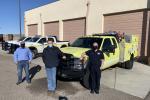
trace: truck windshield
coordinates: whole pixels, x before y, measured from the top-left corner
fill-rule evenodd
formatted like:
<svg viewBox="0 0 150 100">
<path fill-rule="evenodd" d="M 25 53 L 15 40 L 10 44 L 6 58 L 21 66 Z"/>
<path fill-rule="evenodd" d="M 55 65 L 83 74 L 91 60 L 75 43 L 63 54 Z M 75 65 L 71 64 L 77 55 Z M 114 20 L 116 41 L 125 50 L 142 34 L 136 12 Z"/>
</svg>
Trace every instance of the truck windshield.
<svg viewBox="0 0 150 100">
<path fill-rule="evenodd" d="M 86 38 L 79 38 L 72 43 L 71 46 L 74 47 L 78 47 L 87 48 L 91 48 L 92 44 L 95 42 L 97 42 L 99 45 L 100 48 L 102 42 L 102 38 L 92 38 L 88 37 Z"/>
<path fill-rule="evenodd" d="M 23 41 L 25 38 L 26 37 L 22 37 L 17 41 Z"/>
<path fill-rule="evenodd" d="M 29 37 L 23 40 L 26 42 L 31 41 L 29 40 L 33 38 Z"/>
<path fill-rule="evenodd" d="M 39 40 L 39 37 L 35 37 L 31 38 L 28 42 L 35 42 Z"/>
</svg>

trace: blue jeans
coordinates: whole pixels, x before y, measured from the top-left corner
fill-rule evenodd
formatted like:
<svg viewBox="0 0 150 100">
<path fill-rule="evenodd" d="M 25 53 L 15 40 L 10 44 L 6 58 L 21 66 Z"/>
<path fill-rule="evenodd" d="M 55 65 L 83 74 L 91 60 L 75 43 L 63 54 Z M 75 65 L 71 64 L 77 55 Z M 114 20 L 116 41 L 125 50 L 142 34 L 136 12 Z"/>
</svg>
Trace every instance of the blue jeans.
<svg viewBox="0 0 150 100">
<path fill-rule="evenodd" d="M 51 91 L 55 91 L 56 89 L 56 67 L 52 67 L 54 68 L 46 68 L 47 79 L 48 85 L 48 90 Z"/>
<path fill-rule="evenodd" d="M 30 80 L 29 75 L 30 77 L 29 72 L 29 62 L 27 61 L 20 61 L 19 60 L 17 69 L 18 75 L 18 81 L 21 82 L 22 82 L 22 72 L 24 68 L 26 75 L 26 81 L 29 82 L 30 82 Z"/>
</svg>

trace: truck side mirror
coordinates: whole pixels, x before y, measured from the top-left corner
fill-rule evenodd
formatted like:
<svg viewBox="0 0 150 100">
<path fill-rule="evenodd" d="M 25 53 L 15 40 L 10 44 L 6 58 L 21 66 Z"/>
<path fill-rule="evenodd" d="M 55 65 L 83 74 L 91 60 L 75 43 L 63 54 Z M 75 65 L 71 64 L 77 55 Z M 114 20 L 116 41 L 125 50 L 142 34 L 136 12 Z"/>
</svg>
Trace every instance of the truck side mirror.
<svg viewBox="0 0 150 100">
<path fill-rule="evenodd" d="M 43 43 L 43 45 L 47 45 L 49 43 Z"/>
</svg>

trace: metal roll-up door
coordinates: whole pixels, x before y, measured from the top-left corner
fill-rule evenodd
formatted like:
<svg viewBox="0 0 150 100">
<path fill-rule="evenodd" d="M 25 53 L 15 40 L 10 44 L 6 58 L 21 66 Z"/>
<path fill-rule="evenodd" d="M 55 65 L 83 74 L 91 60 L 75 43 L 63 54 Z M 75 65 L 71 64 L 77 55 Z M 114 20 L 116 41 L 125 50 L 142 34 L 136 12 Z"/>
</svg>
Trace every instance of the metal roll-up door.
<svg viewBox="0 0 150 100">
<path fill-rule="evenodd" d="M 44 25 L 45 32 L 45 36 L 50 35 L 57 36 L 59 39 L 59 22 L 46 22 Z"/>
<path fill-rule="evenodd" d="M 30 36 L 34 36 L 38 34 L 38 25 L 36 24 L 32 25 L 28 25 L 28 35 Z"/>
<path fill-rule="evenodd" d="M 82 19 L 77 19 L 67 20 L 63 22 L 63 31 L 64 35 L 63 33 L 63 38 L 65 41 L 69 41 L 72 42 L 77 38 L 81 36 L 84 36 L 86 28 L 86 24 L 85 26 L 86 22 L 85 18 L 80 18 Z"/>
<path fill-rule="evenodd" d="M 127 34 L 133 34 L 138 35 L 140 39 L 139 44 L 139 54 L 140 52 L 142 43 L 141 42 L 142 33 L 143 19 L 143 12 L 133 12 L 131 13 L 132 12 L 128 13 L 114 14 L 110 15 L 112 14 L 106 15 L 104 17 L 104 32 L 112 31 L 116 31 L 125 32 Z"/>
<path fill-rule="evenodd" d="M 149 56 L 149 62 L 148 60 L 150 66 L 150 11 L 148 11 L 147 24 L 148 24 L 147 29 L 147 41 L 146 39 L 147 43 L 146 47 L 147 53 L 148 58 Z"/>
</svg>

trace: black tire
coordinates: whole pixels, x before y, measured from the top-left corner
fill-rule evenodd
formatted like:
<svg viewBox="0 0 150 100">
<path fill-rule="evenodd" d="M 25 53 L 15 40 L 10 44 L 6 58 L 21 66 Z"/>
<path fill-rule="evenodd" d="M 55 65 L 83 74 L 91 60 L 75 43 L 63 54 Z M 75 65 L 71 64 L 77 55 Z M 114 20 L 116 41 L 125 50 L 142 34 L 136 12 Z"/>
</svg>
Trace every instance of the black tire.
<svg viewBox="0 0 150 100">
<path fill-rule="evenodd" d="M 3 51 L 4 49 L 4 43 L 3 41 L 1 45 L 2 49 Z"/>
<path fill-rule="evenodd" d="M 134 62 L 134 58 L 135 57 L 131 56 L 129 61 L 125 62 L 125 69 L 132 69 L 133 67 Z"/>
<path fill-rule="evenodd" d="M 86 68 L 84 72 L 85 72 L 83 78 L 81 79 L 81 83 L 85 88 L 90 89 L 89 80 L 90 76 L 90 72 L 89 67 L 87 62 L 86 65 L 85 63 Z"/>
<path fill-rule="evenodd" d="M 12 43 L 8 50 L 8 53 L 11 54 L 13 53 L 14 45 Z"/>
<path fill-rule="evenodd" d="M 120 68 L 124 68 L 125 70 L 125 62 L 120 64 Z"/>
<path fill-rule="evenodd" d="M 12 49 L 11 51 L 12 48 L 9 48 L 8 51 L 9 55 L 10 54 L 12 53 Z"/>
<path fill-rule="evenodd" d="M 32 54 L 32 58 L 35 59 L 37 55 L 37 50 L 31 50 Z"/>
<path fill-rule="evenodd" d="M 150 57 L 148 57 L 148 65 L 150 65 Z"/>
<path fill-rule="evenodd" d="M 8 43 L 6 42 L 4 42 L 4 51 L 7 51 L 8 49 Z"/>
</svg>

